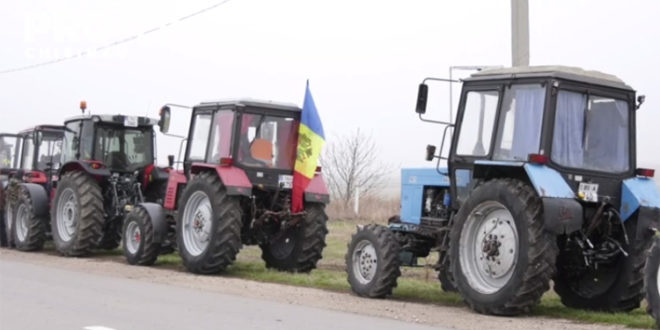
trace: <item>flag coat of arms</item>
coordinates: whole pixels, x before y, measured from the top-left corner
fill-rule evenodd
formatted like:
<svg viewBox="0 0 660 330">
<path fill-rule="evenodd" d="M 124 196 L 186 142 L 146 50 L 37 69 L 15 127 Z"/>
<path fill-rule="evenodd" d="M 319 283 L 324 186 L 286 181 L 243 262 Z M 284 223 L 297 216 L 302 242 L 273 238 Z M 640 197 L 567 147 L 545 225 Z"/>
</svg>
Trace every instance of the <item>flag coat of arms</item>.
<svg viewBox="0 0 660 330">
<path fill-rule="evenodd" d="M 298 135 L 298 141 L 295 166 L 294 169 L 291 205 L 291 212 L 296 213 L 303 211 L 303 195 L 305 190 L 315 175 L 319 157 L 322 147 L 325 142 L 324 132 L 320 118 L 309 88 L 309 83 L 307 83 L 305 95 L 302 109 Z"/>
</svg>

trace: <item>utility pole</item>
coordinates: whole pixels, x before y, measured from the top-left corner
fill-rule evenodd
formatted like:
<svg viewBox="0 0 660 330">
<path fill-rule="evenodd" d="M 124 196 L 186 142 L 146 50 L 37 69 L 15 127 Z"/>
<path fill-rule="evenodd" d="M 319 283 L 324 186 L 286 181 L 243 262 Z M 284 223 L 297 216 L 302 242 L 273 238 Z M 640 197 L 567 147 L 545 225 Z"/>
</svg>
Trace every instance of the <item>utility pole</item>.
<svg viewBox="0 0 660 330">
<path fill-rule="evenodd" d="M 512 27 L 512 66 L 529 66 L 529 60 L 530 56 L 529 47 L 529 17 L 528 0 L 511 0 L 511 17 L 512 21 L 511 25 Z"/>
</svg>

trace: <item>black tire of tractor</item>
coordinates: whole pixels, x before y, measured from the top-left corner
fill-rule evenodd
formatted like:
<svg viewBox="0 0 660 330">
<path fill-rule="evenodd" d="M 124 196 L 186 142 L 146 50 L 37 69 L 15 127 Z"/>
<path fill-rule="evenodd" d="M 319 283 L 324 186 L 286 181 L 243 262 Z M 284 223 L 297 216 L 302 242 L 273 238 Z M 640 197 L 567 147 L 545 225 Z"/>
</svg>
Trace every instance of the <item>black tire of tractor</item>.
<svg viewBox="0 0 660 330">
<path fill-rule="evenodd" d="M 12 203 L 7 199 L 4 208 L 3 213 L 5 232 L 7 243 L 7 248 L 15 248 L 14 240 L 13 235 L 13 227 L 15 215 L 15 209 Z"/>
<path fill-rule="evenodd" d="M 628 252 L 629 257 L 621 256 L 614 270 L 616 277 L 608 288 L 597 288 L 600 293 L 594 294 L 594 288 L 590 287 L 577 288 L 575 278 L 565 278 L 561 270 L 561 255 L 557 262 L 558 269 L 557 276 L 553 279 L 555 292 L 559 295 L 563 304 L 567 307 L 590 310 L 610 312 L 628 312 L 639 307 L 644 297 L 644 270 L 647 258 L 647 253 L 653 241 L 653 236 L 651 231 L 642 234 L 642 237 L 635 237 L 637 221 L 635 217 L 624 222 L 628 234 L 630 245 L 623 244 L 623 248 Z M 612 272 L 612 269 L 606 270 L 600 267 L 601 271 Z"/>
<path fill-rule="evenodd" d="M 225 188 L 215 173 L 209 172 L 202 172 L 194 177 L 187 185 L 179 202 L 177 217 L 177 243 L 184 266 L 191 272 L 199 274 L 213 274 L 222 271 L 232 264 L 242 246 L 241 239 L 241 232 L 243 212 L 237 197 L 228 195 Z M 187 201 L 197 191 L 203 191 L 210 200 L 212 211 L 212 216 L 209 243 L 199 255 L 193 255 L 187 251 L 183 236 L 184 214 Z"/>
<path fill-rule="evenodd" d="M 100 186 L 92 177 L 81 171 L 72 171 L 66 173 L 60 177 L 55 197 L 51 207 L 51 232 L 56 250 L 61 254 L 65 256 L 70 256 L 81 257 L 90 255 L 97 245 L 102 234 L 104 219 L 103 199 Z M 57 217 L 57 209 L 60 203 L 61 194 L 68 189 L 71 189 L 76 202 L 77 208 L 72 214 L 77 218 L 75 231 L 71 233 L 71 237 L 67 240 L 62 238 L 58 230 Z"/>
<path fill-rule="evenodd" d="M 102 231 L 102 235 L 97 245 L 97 249 L 109 250 L 113 250 L 120 246 L 122 235 L 122 223 L 121 219 L 111 219 L 112 223 L 106 229 Z"/>
<path fill-rule="evenodd" d="M 513 179 L 496 179 L 483 183 L 473 190 L 458 212 L 450 233 L 450 254 L 452 271 L 458 291 L 471 309 L 484 314 L 511 316 L 529 312 L 533 306 L 539 303 L 541 297 L 549 288 L 549 283 L 555 271 L 554 263 L 556 258 L 557 249 L 555 238 L 544 230 L 542 204 L 534 189 L 524 182 Z M 481 293 L 471 286 L 462 268 L 459 253 L 461 249 L 461 234 L 474 208 L 487 201 L 495 201 L 506 207 L 514 219 L 518 237 L 518 257 L 510 279 L 498 290 L 489 294 Z"/>
<path fill-rule="evenodd" d="M 322 251 L 326 245 L 325 238 L 328 232 L 327 227 L 327 216 L 324 209 L 326 205 L 318 203 L 307 203 L 305 207 L 307 214 L 303 220 L 296 227 L 292 228 L 275 242 L 260 245 L 262 252 L 262 258 L 265 262 L 267 268 L 273 268 L 281 271 L 307 273 L 316 267 L 317 263 L 322 257 Z M 282 247 L 281 244 L 292 245 Z"/>
<path fill-rule="evenodd" d="M 347 278 L 353 292 L 360 296 L 372 298 L 383 298 L 391 295 L 393 290 L 397 285 L 397 279 L 401 275 L 400 266 L 401 261 L 399 256 L 400 248 L 399 244 L 396 240 L 394 234 L 386 227 L 374 224 L 370 224 L 362 227 L 358 227 L 358 231 L 353 235 L 349 244 L 347 253 L 345 257 L 346 265 Z M 372 279 L 367 281 L 360 273 L 360 269 L 355 269 L 355 264 L 356 250 L 364 243 L 372 244 L 376 254 L 376 270 Z"/>
<path fill-rule="evenodd" d="M 34 210 L 31 197 L 27 189 L 20 189 L 17 204 L 15 207 L 14 216 L 14 221 L 12 225 L 12 232 L 13 242 L 17 250 L 24 251 L 37 251 L 42 249 L 46 238 L 46 220 L 41 216 L 37 216 L 34 212 Z M 22 221 L 26 222 L 24 235 L 19 235 L 18 230 L 18 225 L 22 226 Z M 19 219 L 19 217 L 25 217 L 23 220 Z"/>
<path fill-rule="evenodd" d="M 153 265 L 159 256 L 160 248 L 160 244 L 154 243 L 154 229 L 148 212 L 142 207 L 137 206 L 125 217 L 122 231 L 123 235 L 123 252 L 129 264 L 146 266 Z M 131 239 L 131 233 L 126 231 L 131 227 L 130 223 L 135 223 L 140 232 L 139 245 L 135 252 L 131 252 L 127 245 L 127 244 Z"/>
<path fill-rule="evenodd" d="M 438 280 L 440 281 L 441 287 L 444 292 L 459 292 L 456 286 L 455 281 L 451 272 L 450 258 L 446 256 L 443 267 L 438 271 Z M 440 259 L 441 261 L 443 257 L 441 253 Z"/>
<path fill-rule="evenodd" d="M 0 247 L 8 247 L 8 230 L 7 226 L 5 222 L 5 213 L 4 209 L 0 209 Z"/>
<path fill-rule="evenodd" d="M 654 244 L 648 256 L 645 268 L 646 297 L 647 303 L 647 311 L 655 320 L 656 324 L 656 328 L 660 328 L 660 289 L 658 286 L 658 277 L 660 270 L 660 237 L 656 236 L 654 239 Z"/>
</svg>

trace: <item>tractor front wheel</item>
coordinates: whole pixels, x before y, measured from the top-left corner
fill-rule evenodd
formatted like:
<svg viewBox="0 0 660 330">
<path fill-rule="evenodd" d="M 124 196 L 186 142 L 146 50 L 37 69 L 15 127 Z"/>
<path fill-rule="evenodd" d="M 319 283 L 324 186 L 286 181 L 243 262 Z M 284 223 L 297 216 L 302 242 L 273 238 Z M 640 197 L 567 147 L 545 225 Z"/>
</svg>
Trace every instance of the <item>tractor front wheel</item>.
<svg viewBox="0 0 660 330">
<path fill-rule="evenodd" d="M 392 290 L 397 286 L 397 279 L 401 275 L 399 254 L 400 247 L 393 234 L 388 228 L 380 225 L 372 224 L 362 227 L 358 227 L 357 233 L 353 235 L 346 255 L 346 269 L 348 276 L 348 281 L 353 291 L 360 296 L 375 298 L 383 298 L 392 294 Z"/>
<path fill-rule="evenodd" d="M 14 223 L 11 227 L 13 231 L 13 241 L 17 249 L 23 251 L 33 251 L 40 250 L 44 244 L 46 236 L 45 219 L 35 214 L 31 197 L 27 189 L 20 189 L 17 203 L 13 219 Z"/>
<path fill-rule="evenodd" d="M 129 264 L 136 265 L 152 265 L 157 259 L 160 249 L 160 245 L 154 242 L 154 229 L 149 215 L 144 208 L 137 206 L 127 216 L 124 221 L 123 230 L 123 252 Z"/>
<path fill-rule="evenodd" d="M 328 218 L 325 213 L 323 204 L 313 203 L 309 203 L 305 205 L 306 215 L 298 225 L 283 232 L 278 232 L 270 242 L 260 245 L 262 252 L 262 258 L 265 262 L 267 268 L 272 268 L 283 271 L 296 272 L 309 272 L 316 267 L 317 262 L 322 258 L 322 252 L 325 246 L 325 237 L 328 232 L 326 224 Z"/>
<path fill-rule="evenodd" d="M 100 187 L 94 179 L 83 172 L 73 171 L 64 174 L 60 179 L 51 210 L 51 228 L 54 244 L 58 252 L 66 256 L 85 256 L 90 254 L 93 248 L 96 248 L 102 234 L 103 222 L 103 201 Z"/>
<path fill-rule="evenodd" d="M 468 305 L 479 313 L 499 315 L 515 315 L 527 312 L 540 301 L 542 294 L 549 289 L 549 282 L 554 272 L 554 263 L 556 247 L 553 237 L 544 232 L 541 200 L 530 186 L 518 180 L 506 179 L 496 179 L 485 183 L 477 187 L 463 204 L 458 212 L 450 234 L 450 253 L 452 272 L 458 290 Z"/>
<path fill-rule="evenodd" d="M 646 288 L 647 312 L 656 320 L 656 327 L 660 328 L 660 237 L 656 236 L 654 240 L 654 245 L 649 255 L 647 260 L 645 274 Z"/>
<path fill-rule="evenodd" d="M 228 195 L 218 176 L 210 172 L 203 172 L 195 176 L 189 183 L 184 191 L 179 204 L 179 211 L 177 215 L 177 243 L 179 247 L 179 252 L 186 268 L 193 273 L 210 274 L 222 271 L 234 261 L 241 247 L 242 210 L 238 198 Z"/>
</svg>

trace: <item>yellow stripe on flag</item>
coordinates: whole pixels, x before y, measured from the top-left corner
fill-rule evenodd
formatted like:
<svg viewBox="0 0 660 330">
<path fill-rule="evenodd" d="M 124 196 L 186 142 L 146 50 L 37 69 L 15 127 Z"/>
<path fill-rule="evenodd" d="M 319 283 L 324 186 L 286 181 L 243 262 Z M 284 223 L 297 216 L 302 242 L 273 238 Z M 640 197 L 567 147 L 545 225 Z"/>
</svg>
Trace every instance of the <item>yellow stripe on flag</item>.
<svg viewBox="0 0 660 330">
<path fill-rule="evenodd" d="M 295 170 L 308 178 L 313 178 L 315 173 L 320 153 L 325 140 L 304 124 L 300 124 L 299 129 L 297 156 L 295 166 Z"/>
</svg>

